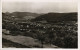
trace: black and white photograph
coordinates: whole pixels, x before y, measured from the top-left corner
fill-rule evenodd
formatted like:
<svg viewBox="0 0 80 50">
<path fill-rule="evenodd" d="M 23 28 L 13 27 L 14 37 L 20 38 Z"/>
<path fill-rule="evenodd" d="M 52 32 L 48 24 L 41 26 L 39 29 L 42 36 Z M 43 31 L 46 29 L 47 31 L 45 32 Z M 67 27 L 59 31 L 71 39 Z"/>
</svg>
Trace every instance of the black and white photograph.
<svg viewBox="0 0 80 50">
<path fill-rule="evenodd" d="M 65 2 L 45 2 L 47 1 L 43 2 L 30 2 L 26 1 L 22 2 L 18 0 L 19 1 L 15 1 L 9 2 L 11 1 L 4 1 L 6 0 L 2 1 L 2 48 L 53 48 L 60 49 L 58 48 L 63 49 L 78 49 L 78 8 L 77 4 L 79 3 L 71 1 L 69 2 L 63 1 Z"/>
</svg>

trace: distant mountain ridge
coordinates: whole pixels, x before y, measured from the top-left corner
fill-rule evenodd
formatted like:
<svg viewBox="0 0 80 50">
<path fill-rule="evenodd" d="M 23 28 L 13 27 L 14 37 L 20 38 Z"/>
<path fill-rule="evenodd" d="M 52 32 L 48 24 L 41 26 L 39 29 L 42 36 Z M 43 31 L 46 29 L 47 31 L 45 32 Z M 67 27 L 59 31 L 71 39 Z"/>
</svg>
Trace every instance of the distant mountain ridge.
<svg viewBox="0 0 80 50">
<path fill-rule="evenodd" d="M 13 12 L 12 15 L 19 17 L 31 16 L 36 17 L 40 15 L 40 14 L 28 12 Z"/>
<path fill-rule="evenodd" d="M 25 20 L 30 19 L 37 18 L 35 17 L 42 15 L 40 14 L 28 12 L 13 12 L 11 13 L 2 13 L 2 16 L 5 17 L 6 17 L 6 16 L 11 18 L 12 17 L 19 19 L 27 19 Z"/>
<path fill-rule="evenodd" d="M 72 12 L 74 13 L 49 13 L 39 16 L 34 19 L 34 21 L 38 21 L 45 20 L 49 22 L 58 21 L 77 21 L 77 19 L 78 13 L 76 12 Z"/>
<path fill-rule="evenodd" d="M 10 16 L 14 16 L 14 18 L 16 18 L 20 20 L 23 19 L 27 20 L 28 19 L 32 19 L 32 21 L 40 21 L 45 20 L 49 22 L 60 21 L 77 21 L 78 12 L 77 14 L 77 12 L 65 13 L 54 13 L 50 12 L 52 13 L 40 14 L 28 12 L 14 12 L 12 13 L 2 13 L 3 19 L 4 17 L 13 18 Z"/>
</svg>

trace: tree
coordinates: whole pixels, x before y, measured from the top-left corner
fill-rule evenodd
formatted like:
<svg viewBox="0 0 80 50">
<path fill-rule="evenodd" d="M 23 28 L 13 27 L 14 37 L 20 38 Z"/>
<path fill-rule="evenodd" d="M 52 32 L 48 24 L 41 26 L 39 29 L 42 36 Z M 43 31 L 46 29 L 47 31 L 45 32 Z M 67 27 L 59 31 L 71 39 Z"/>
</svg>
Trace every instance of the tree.
<svg viewBox="0 0 80 50">
<path fill-rule="evenodd" d="M 67 36 L 64 38 L 65 48 L 77 48 L 77 44 L 78 42 L 77 37 L 73 36 L 75 37 L 69 36 Z"/>
<path fill-rule="evenodd" d="M 55 43 L 55 45 L 60 47 L 64 47 L 64 42 L 62 38 L 58 37 L 55 41 L 54 45 Z"/>
<path fill-rule="evenodd" d="M 40 42 L 41 41 L 42 46 L 41 46 L 43 49 L 43 45 L 45 38 L 45 34 L 43 33 L 39 33 L 38 35 L 37 33 L 37 38 Z"/>
<path fill-rule="evenodd" d="M 47 34 L 48 32 L 49 41 L 50 39 L 50 43 L 51 45 L 54 39 L 55 42 L 57 35 L 56 37 L 56 33 L 52 31 L 48 31 Z"/>
</svg>

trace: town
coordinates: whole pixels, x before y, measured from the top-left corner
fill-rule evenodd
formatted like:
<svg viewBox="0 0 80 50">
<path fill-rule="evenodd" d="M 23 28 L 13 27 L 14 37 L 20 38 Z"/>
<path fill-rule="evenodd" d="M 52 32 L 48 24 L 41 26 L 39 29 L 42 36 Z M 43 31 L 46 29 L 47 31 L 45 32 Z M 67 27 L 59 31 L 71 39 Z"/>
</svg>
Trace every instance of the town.
<svg viewBox="0 0 80 50">
<path fill-rule="evenodd" d="M 54 23 L 50 23 L 45 20 L 39 21 L 34 21 L 28 20 L 18 21 L 20 20 L 16 21 L 15 22 L 15 18 L 13 17 L 9 19 L 9 16 L 8 16 L 4 18 L 3 17 L 2 25 L 2 29 L 5 29 L 9 32 L 7 33 L 3 31 L 2 31 L 4 35 L 5 33 L 6 37 L 7 35 L 14 36 L 18 36 L 18 35 L 31 37 L 35 39 L 37 39 L 41 42 L 42 46 L 40 47 L 43 47 L 43 44 L 51 44 L 56 45 L 59 49 L 59 47 L 62 48 L 77 48 L 77 30 L 78 32 L 77 28 L 77 24 L 78 26 L 77 21 L 62 21 L 58 22 L 60 21 Z M 39 47 L 41 46 L 36 46 Z"/>
</svg>

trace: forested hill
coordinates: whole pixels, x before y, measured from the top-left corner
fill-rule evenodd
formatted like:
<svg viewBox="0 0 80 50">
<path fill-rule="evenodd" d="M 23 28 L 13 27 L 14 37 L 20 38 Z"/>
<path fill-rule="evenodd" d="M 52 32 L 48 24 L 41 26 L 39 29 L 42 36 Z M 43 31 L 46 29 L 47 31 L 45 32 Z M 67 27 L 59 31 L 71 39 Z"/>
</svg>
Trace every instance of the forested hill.
<svg viewBox="0 0 80 50">
<path fill-rule="evenodd" d="M 38 21 L 45 20 L 49 22 L 58 21 L 77 21 L 77 16 L 78 16 L 77 12 L 72 12 L 74 13 L 49 13 L 39 16 L 34 19 L 34 21 Z"/>
</svg>

